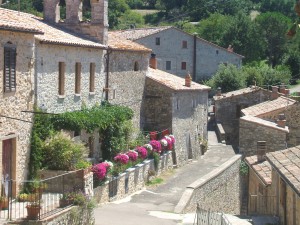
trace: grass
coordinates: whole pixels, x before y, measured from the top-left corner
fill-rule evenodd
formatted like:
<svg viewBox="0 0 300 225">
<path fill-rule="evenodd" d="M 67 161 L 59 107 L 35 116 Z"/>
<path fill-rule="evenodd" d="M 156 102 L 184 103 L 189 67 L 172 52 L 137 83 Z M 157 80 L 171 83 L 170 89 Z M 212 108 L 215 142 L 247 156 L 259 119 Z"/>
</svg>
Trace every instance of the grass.
<svg viewBox="0 0 300 225">
<path fill-rule="evenodd" d="M 157 185 L 161 184 L 164 180 L 162 178 L 158 177 L 156 178 L 155 178 L 152 180 L 147 182 L 146 185 L 148 186 Z"/>
<path fill-rule="evenodd" d="M 151 14 L 154 14 L 160 11 L 158 10 L 143 10 L 137 9 L 135 10 L 131 10 L 138 13 L 142 15 L 143 16 Z"/>
</svg>

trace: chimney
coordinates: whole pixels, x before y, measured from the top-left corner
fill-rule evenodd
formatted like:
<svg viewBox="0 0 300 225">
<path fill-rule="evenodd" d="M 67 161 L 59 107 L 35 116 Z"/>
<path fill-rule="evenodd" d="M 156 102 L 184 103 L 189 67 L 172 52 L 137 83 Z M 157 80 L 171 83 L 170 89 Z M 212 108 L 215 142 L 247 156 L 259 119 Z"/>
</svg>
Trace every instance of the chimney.
<svg viewBox="0 0 300 225">
<path fill-rule="evenodd" d="M 277 99 L 279 95 L 278 92 L 278 87 L 276 86 L 272 86 L 272 90 L 271 97 L 272 100 Z"/>
<path fill-rule="evenodd" d="M 280 114 L 278 115 L 277 126 L 284 128 L 285 128 L 286 124 L 285 114 L 284 116 L 284 114 Z"/>
<path fill-rule="evenodd" d="M 190 74 L 188 73 L 185 78 L 185 86 L 187 87 L 191 87 L 192 78 Z"/>
<path fill-rule="evenodd" d="M 257 158 L 258 162 L 261 162 L 265 160 L 264 157 L 266 154 L 267 150 L 266 141 L 258 141 L 257 144 Z"/>
<path fill-rule="evenodd" d="M 157 63 L 156 54 L 152 53 L 151 56 L 149 63 L 150 68 L 155 69 L 157 69 Z"/>
<path fill-rule="evenodd" d="M 44 16 L 44 20 L 51 23 L 58 23 L 60 19 L 60 8 L 59 4 L 60 0 L 44 0 Z"/>
<path fill-rule="evenodd" d="M 221 96 L 222 92 L 221 91 L 221 87 L 218 87 L 217 89 L 216 96 Z"/>
</svg>

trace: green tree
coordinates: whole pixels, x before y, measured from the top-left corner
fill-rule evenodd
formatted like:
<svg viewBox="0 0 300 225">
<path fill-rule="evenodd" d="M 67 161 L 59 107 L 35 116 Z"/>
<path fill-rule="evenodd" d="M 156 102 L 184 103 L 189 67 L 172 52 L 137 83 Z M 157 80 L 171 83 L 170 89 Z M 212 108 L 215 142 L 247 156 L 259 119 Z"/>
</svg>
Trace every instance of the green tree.
<svg viewBox="0 0 300 225">
<path fill-rule="evenodd" d="M 109 24 L 111 29 L 116 29 L 120 23 L 120 18 L 129 10 L 129 6 L 126 4 L 125 0 L 109 0 L 108 3 L 108 16 Z"/>
<path fill-rule="evenodd" d="M 270 64 L 273 68 L 280 63 L 281 58 L 285 51 L 286 47 L 287 39 L 286 34 L 291 24 L 291 20 L 283 14 L 276 12 L 267 12 L 260 15 L 256 17 L 255 22 L 259 25 L 261 33 L 265 40 L 267 48 L 265 53 Z"/>
<path fill-rule="evenodd" d="M 145 22 L 143 16 L 140 14 L 136 12 L 129 10 L 128 9 L 120 18 L 120 22 L 116 28 L 119 29 L 128 29 L 133 25 L 135 27 L 141 27 L 143 26 Z"/>
</svg>

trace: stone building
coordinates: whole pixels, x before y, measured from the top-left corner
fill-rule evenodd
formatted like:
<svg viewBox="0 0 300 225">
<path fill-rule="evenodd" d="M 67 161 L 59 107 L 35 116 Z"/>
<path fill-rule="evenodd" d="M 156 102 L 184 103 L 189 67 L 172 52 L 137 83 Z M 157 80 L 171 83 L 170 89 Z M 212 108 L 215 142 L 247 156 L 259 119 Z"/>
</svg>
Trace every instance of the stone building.
<svg viewBox="0 0 300 225">
<path fill-rule="evenodd" d="M 26 170 L 29 158 L 30 144 L 30 135 L 33 115 L 23 111 L 32 111 L 34 103 L 34 89 L 35 91 L 34 80 L 35 68 L 34 63 L 36 55 L 34 50 L 35 40 L 34 36 L 44 33 L 32 24 L 28 23 L 22 18 L 18 16 L 18 22 L 10 21 L 10 18 L 18 14 L 12 15 L 10 10 L 0 9 L 0 61 L 1 68 L 0 73 L 0 90 L 1 94 L 0 103 L 0 109 L 1 113 L 0 122 L 0 177 L 3 183 L 5 179 L 21 180 L 25 178 L 27 174 Z M 14 186 L 13 192 L 16 191 Z"/>
<path fill-rule="evenodd" d="M 210 78 L 217 70 L 220 64 L 233 64 L 238 67 L 242 67 L 242 60 L 244 57 L 233 52 L 232 48 L 226 49 L 216 45 L 196 36 L 187 33 L 174 27 L 167 26 L 167 27 L 144 28 L 127 30 L 115 31 L 114 33 L 119 36 L 146 46 L 152 50 L 156 54 L 158 62 L 158 69 L 183 77 L 189 72 L 192 76 L 194 81 Z"/>
<path fill-rule="evenodd" d="M 201 139 L 207 139 L 207 124 L 208 102 L 208 93 L 210 89 L 209 87 L 192 82 L 191 85 L 184 79 L 170 74 L 163 71 L 151 68 L 146 78 L 145 99 L 143 102 L 144 118 L 144 129 L 150 131 L 162 131 L 167 129 L 176 136 L 176 154 L 173 155 L 173 163 L 179 165 L 184 164 L 187 160 L 197 158 L 201 153 L 199 141 Z"/>
<path fill-rule="evenodd" d="M 222 94 L 219 94 L 219 96 L 214 96 L 215 108 L 215 117 L 217 122 L 222 124 L 226 135 L 225 139 L 227 144 L 232 144 L 237 150 L 239 143 L 239 120 L 242 115 L 241 110 L 248 107 L 268 100 L 277 98 L 279 94 L 278 95 L 278 91 L 274 90 L 274 92 L 269 91 L 258 87 L 250 87 Z"/>
<path fill-rule="evenodd" d="M 249 214 L 278 216 L 280 220 L 280 224 L 291 225 L 300 224 L 300 183 L 299 179 L 300 167 L 300 146 L 296 146 L 288 149 L 269 153 L 265 155 L 266 162 L 264 158 L 255 156 L 247 157 L 246 161 L 249 166 L 249 199 L 248 210 Z"/>
</svg>

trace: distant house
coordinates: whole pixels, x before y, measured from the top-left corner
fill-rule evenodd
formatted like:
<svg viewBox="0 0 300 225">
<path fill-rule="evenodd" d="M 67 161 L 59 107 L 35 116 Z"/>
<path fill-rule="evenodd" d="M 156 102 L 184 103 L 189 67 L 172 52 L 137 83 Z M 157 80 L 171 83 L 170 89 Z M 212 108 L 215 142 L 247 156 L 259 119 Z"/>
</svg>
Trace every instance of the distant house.
<svg viewBox="0 0 300 225">
<path fill-rule="evenodd" d="M 200 144 L 200 139 L 207 139 L 207 124 L 208 102 L 208 94 L 210 87 L 202 85 L 192 82 L 190 86 L 186 83 L 185 79 L 173 75 L 157 69 L 150 69 L 146 78 L 145 99 L 143 102 L 144 120 L 144 129 L 150 131 L 161 131 L 167 128 L 169 132 L 172 132 L 176 138 L 176 153 L 173 158 L 175 164 L 180 165 L 184 164 L 187 160 L 196 158 L 201 155 Z"/>
<path fill-rule="evenodd" d="M 233 52 L 232 48 L 226 49 L 198 37 L 187 33 L 174 27 L 167 26 L 167 27 L 144 28 L 128 30 L 114 31 L 115 35 L 131 40 L 146 46 L 152 50 L 154 54 L 156 54 L 158 62 L 158 69 L 183 77 L 189 72 L 195 81 L 206 79 L 215 74 L 220 64 L 232 64 L 238 67 L 242 67 L 242 59 L 245 57 Z"/>
<path fill-rule="evenodd" d="M 242 114 L 241 110 L 248 107 L 268 100 L 273 98 L 274 99 L 278 97 L 278 91 L 274 90 L 273 95 L 272 92 L 258 87 L 250 87 L 226 93 L 220 93 L 216 96 L 214 96 L 215 108 L 215 118 L 217 123 L 221 123 L 223 127 L 226 134 L 225 138 L 226 144 L 232 144 L 236 149 L 239 145 L 239 121 Z"/>
<path fill-rule="evenodd" d="M 289 225 L 298 225 L 300 221 L 300 182 L 299 178 L 300 170 L 300 145 L 289 149 L 268 153 L 266 155 L 266 161 L 262 156 L 252 156 L 245 159 L 250 168 L 249 179 L 249 193 L 248 214 L 279 216 L 280 220 L 280 224 Z"/>
</svg>

